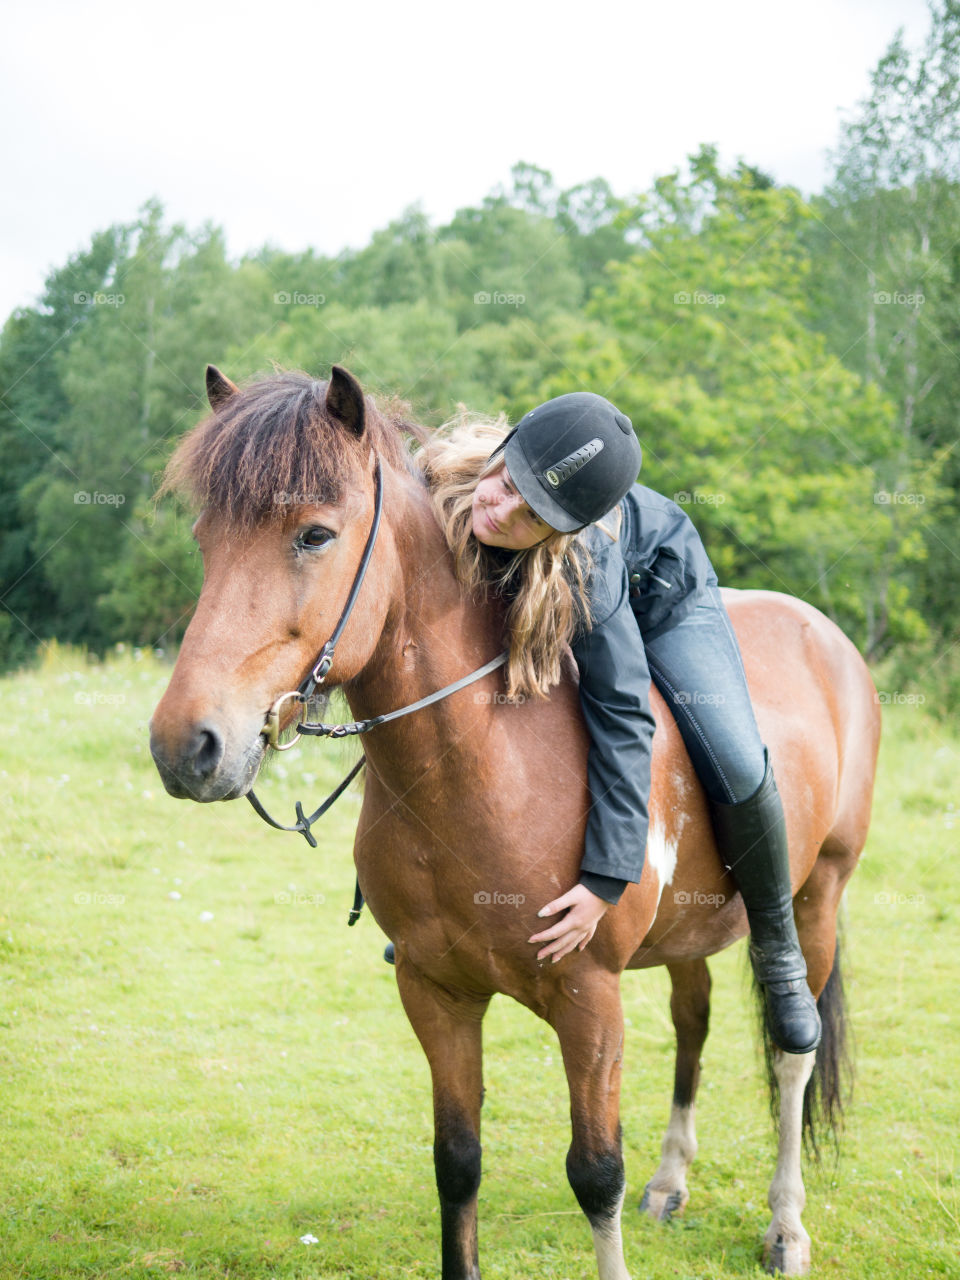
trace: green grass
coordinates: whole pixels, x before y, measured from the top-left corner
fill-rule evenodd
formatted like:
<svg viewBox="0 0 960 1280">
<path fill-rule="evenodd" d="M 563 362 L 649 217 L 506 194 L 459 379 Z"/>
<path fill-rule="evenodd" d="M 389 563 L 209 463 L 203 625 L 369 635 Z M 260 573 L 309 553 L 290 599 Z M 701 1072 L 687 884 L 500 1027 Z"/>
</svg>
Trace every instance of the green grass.
<svg viewBox="0 0 960 1280">
<path fill-rule="evenodd" d="M 439 1222 L 433 1181 L 430 1076 L 380 955 L 383 939 L 368 912 L 352 931 L 345 924 L 354 886 L 350 848 L 360 797 L 351 790 L 324 821 L 321 849 L 265 828 L 245 804 L 196 806 L 166 797 L 148 754 L 146 723 L 170 672 L 150 657 L 121 654 L 102 665 L 54 648 L 41 669 L 1 680 L 0 815 L 0 1277 L 240 1277 L 254 1280 L 431 1277 L 439 1275 Z M 807 1169 L 807 1222 L 817 1274 L 853 1277 L 960 1275 L 957 1173 L 960 959 L 960 843 L 959 740 L 915 705 L 888 706 L 872 837 L 847 897 L 847 978 L 859 1075 L 839 1161 Z M 774 1151 L 741 946 L 714 961 L 715 1003 L 699 1105 L 699 1147 L 685 1219 L 664 1228 L 641 1217 L 635 1207 L 657 1160 L 672 1087 L 673 1042 L 665 972 L 627 975 L 623 985 L 628 1031 L 622 1104 L 629 1194 L 624 1222 L 627 1260 L 634 1277 L 739 1277 L 756 1275 Z M 484 1181 L 481 1191 L 481 1259 L 485 1280 L 572 1280 L 595 1275 L 590 1235 L 564 1177 L 569 1105 L 553 1032 L 515 1004 L 497 998 L 485 1023 Z M 311 744 L 275 768 L 260 789 L 276 813 L 291 814 L 293 797 L 320 798 L 347 769 L 351 751 Z"/>
</svg>

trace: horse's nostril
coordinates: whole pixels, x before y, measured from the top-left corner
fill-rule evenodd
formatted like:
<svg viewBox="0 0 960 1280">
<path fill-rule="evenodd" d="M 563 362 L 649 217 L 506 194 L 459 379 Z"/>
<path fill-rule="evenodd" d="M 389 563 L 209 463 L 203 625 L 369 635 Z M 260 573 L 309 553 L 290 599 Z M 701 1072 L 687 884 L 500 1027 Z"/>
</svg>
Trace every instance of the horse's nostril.
<svg viewBox="0 0 960 1280">
<path fill-rule="evenodd" d="M 194 754 L 192 762 L 194 774 L 205 779 L 214 772 L 220 763 L 224 754 L 224 742 L 222 737 L 214 728 L 206 727 L 199 730 L 197 736 L 197 748 Z"/>
</svg>

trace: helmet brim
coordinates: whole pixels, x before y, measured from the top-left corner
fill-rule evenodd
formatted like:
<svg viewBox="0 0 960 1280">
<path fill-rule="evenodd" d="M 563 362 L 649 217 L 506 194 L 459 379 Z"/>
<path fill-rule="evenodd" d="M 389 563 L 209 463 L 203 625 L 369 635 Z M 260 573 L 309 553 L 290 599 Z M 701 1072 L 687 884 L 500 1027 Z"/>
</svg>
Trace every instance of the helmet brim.
<svg viewBox="0 0 960 1280">
<path fill-rule="evenodd" d="M 525 456 L 515 427 L 502 446 L 503 458 L 511 479 L 524 500 L 534 512 L 538 516 L 559 533 L 572 533 L 584 527 L 583 523 L 563 508 L 543 485 Z"/>
</svg>

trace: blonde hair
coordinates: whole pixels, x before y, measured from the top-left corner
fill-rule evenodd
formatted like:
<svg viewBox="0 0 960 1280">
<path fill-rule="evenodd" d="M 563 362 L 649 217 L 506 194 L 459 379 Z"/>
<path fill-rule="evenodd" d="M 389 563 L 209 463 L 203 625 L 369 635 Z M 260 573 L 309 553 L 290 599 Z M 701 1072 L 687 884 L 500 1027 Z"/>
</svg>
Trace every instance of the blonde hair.
<svg viewBox="0 0 960 1280">
<path fill-rule="evenodd" d="M 510 429 L 505 417 L 485 418 L 463 412 L 431 434 L 416 456 L 429 485 L 435 509 L 454 559 L 456 573 L 460 583 L 482 601 L 500 595 L 509 601 L 504 621 L 509 653 L 506 669 L 508 699 L 543 698 L 560 681 L 564 655 L 576 631 L 591 624 L 585 585 L 590 566 L 590 554 L 578 533 L 566 534 L 555 532 L 531 548 L 513 553 L 509 558 L 478 541 L 472 533 L 472 504 L 477 482 L 503 466 L 502 452 L 490 457 L 504 441 Z"/>
</svg>

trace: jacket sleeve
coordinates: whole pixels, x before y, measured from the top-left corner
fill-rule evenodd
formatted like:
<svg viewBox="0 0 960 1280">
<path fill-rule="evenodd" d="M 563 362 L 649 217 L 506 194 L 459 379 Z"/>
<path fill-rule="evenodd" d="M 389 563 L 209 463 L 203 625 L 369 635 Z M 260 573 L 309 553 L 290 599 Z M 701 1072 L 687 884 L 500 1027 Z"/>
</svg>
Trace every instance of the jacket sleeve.
<svg viewBox="0 0 960 1280">
<path fill-rule="evenodd" d="M 593 624 L 571 646 L 580 674 L 580 703 L 589 734 L 588 778 L 591 801 L 581 867 L 587 886 L 596 891 L 595 875 L 621 881 L 639 881 L 642 872 L 647 838 L 652 746 L 655 723 L 649 704 L 650 675 L 641 636 L 630 605 L 627 569 L 621 555 L 614 549 L 596 565 L 590 595 Z M 613 892 L 599 895 L 614 901 L 620 896 L 613 885 Z"/>
</svg>

